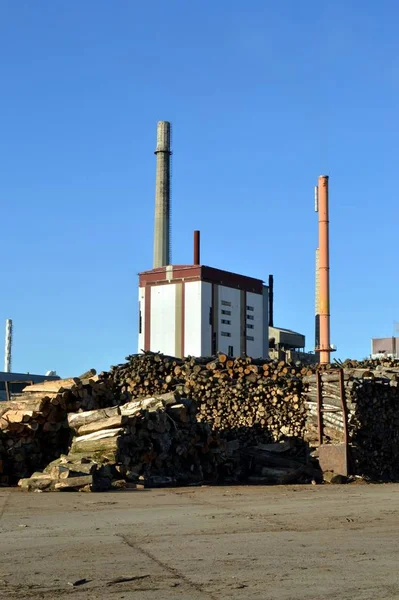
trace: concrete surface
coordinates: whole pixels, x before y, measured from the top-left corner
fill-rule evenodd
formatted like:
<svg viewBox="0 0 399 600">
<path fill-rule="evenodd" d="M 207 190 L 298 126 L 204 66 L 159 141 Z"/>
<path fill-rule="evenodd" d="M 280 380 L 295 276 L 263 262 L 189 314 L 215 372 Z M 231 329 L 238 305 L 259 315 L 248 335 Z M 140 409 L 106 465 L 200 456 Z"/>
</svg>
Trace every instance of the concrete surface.
<svg viewBox="0 0 399 600">
<path fill-rule="evenodd" d="M 399 599 L 398 551 L 399 547 L 399 485 L 353 485 L 342 486 L 244 487 L 163 489 L 92 494 L 76 493 L 31 494 L 10 490 L 0 490 L 0 598 L 77 599 L 194 600 L 251 599 L 268 600 Z M 109 584 L 114 578 L 121 577 L 144 577 L 130 582 Z M 86 577 L 88 582 L 74 588 L 69 584 Z"/>
</svg>

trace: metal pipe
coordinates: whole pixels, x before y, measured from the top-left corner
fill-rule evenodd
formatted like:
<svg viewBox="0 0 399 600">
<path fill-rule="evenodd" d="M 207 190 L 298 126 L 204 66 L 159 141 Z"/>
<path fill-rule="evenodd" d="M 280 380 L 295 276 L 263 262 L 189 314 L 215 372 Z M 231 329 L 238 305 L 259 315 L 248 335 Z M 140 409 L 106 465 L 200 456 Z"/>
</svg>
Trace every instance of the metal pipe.
<svg viewBox="0 0 399 600">
<path fill-rule="evenodd" d="M 154 235 L 154 247 L 153 268 L 165 266 L 170 264 L 170 159 L 171 154 L 170 145 L 170 141 L 171 127 L 169 122 L 163 121 L 159 121 L 157 127 L 157 145 L 155 153 L 157 158 L 156 175 L 155 210 Z"/>
<path fill-rule="evenodd" d="M 200 231 L 195 229 L 194 234 L 194 265 L 200 265 Z"/>
<path fill-rule="evenodd" d="M 5 347 L 4 370 L 6 372 L 11 372 L 12 360 L 12 322 L 11 318 L 6 320 L 5 341 Z"/>
<path fill-rule="evenodd" d="M 269 327 L 273 327 L 274 325 L 274 279 L 272 274 L 269 275 L 268 283 L 268 287 L 269 309 Z"/>
<path fill-rule="evenodd" d="M 329 235 L 328 176 L 320 176 L 318 179 L 318 204 L 319 226 L 319 306 L 319 317 L 320 339 L 319 352 L 320 350 L 320 363 L 325 364 L 330 362 L 331 343 L 330 342 L 330 298 L 329 265 Z"/>
</svg>

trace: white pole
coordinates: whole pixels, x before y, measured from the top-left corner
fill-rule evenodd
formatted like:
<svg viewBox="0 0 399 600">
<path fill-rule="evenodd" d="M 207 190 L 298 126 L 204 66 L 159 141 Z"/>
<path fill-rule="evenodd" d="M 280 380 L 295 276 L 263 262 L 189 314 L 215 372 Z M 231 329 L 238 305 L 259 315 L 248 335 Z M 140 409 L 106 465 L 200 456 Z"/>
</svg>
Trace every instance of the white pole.
<svg viewBox="0 0 399 600">
<path fill-rule="evenodd" d="M 6 322 L 5 343 L 5 348 L 4 371 L 6 372 L 11 372 L 12 356 L 12 320 L 7 318 Z"/>
</svg>

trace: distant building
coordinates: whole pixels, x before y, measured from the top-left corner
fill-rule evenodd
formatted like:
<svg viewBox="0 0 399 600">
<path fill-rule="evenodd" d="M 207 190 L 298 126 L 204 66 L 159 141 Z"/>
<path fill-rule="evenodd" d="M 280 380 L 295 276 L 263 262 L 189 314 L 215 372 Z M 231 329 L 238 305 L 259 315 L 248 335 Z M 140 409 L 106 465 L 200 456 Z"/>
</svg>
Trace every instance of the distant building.
<svg viewBox="0 0 399 600">
<path fill-rule="evenodd" d="M 319 356 L 313 353 L 305 352 L 305 335 L 286 329 L 269 326 L 269 358 L 273 359 L 284 360 L 300 361 L 303 363 L 314 364 L 319 361 Z"/>
<path fill-rule="evenodd" d="M 394 337 L 380 338 L 373 338 L 371 342 L 371 354 L 372 358 L 388 357 L 391 358 L 399 358 L 399 337 Z"/>
<path fill-rule="evenodd" d="M 56 375 L 37 375 L 26 373 L 20 373 L 0 372 L 0 401 L 7 400 L 7 387 L 10 395 L 20 394 L 25 387 L 32 384 L 50 380 L 58 380 L 61 378 Z"/>
<path fill-rule="evenodd" d="M 192 356 L 210 356 L 220 352 L 233 356 L 247 355 L 253 357 L 268 358 L 268 288 L 261 280 L 197 264 L 180 266 L 175 265 L 163 266 L 139 274 L 139 351 L 149 350 L 177 357 Z"/>
</svg>

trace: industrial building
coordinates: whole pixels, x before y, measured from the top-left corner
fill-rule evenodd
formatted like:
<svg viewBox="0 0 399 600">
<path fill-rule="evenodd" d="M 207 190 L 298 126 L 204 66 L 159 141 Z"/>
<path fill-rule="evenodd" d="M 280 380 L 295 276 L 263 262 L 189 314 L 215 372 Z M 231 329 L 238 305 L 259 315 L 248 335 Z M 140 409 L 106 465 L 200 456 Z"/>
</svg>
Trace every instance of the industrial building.
<svg viewBox="0 0 399 600">
<path fill-rule="evenodd" d="M 318 362 L 318 355 L 314 353 L 305 352 L 305 336 L 292 330 L 269 326 L 269 358 L 273 359 L 289 361 L 299 361 L 308 364 L 314 364 Z"/>
<path fill-rule="evenodd" d="M 39 375 L 27 373 L 0 372 L 0 401 L 4 401 L 10 399 L 11 397 L 21 393 L 26 386 L 47 381 L 51 381 L 60 379 L 60 377 L 56 375 Z"/>
<path fill-rule="evenodd" d="M 154 350 L 177 357 L 190 356 L 207 356 L 222 352 L 234 356 L 245 354 L 264 358 L 268 357 L 268 287 L 261 280 L 200 264 L 200 232 L 195 232 L 193 265 L 170 265 L 170 122 L 160 121 L 157 127 L 157 146 L 155 152 L 157 158 L 156 179 L 153 269 L 139 274 L 139 320 L 138 351 Z"/>
<path fill-rule="evenodd" d="M 155 215 L 153 269 L 139 273 L 139 318 L 138 351 L 154 351 L 177 357 L 192 356 L 210 356 L 220 352 L 233 356 L 247 355 L 258 358 L 269 358 L 269 337 L 272 357 L 299 360 L 306 362 L 317 362 L 318 357 L 304 352 L 305 337 L 292 331 L 273 327 L 273 276 L 269 276 L 268 286 L 262 280 L 202 265 L 200 259 L 200 232 L 194 232 L 194 254 L 192 264 L 180 265 L 170 265 L 170 158 L 172 154 L 170 144 L 170 122 L 161 121 L 157 124 Z"/>
<path fill-rule="evenodd" d="M 399 338 L 394 336 L 391 337 L 383 338 L 373 338 L 371 342 L 371 358 L 390 358 L 399 359 Z"/>
<path fill-rule="evenodd" d="M 198 264 L 178 266 L 167 266 L 140 273 L 139 288 L 139 349 L 150 350 L 159 350 L 166 354 L 179 357 L 188 356 L 210 356 L 222 351 L 230 356 L 246 355 L 260 357 L 268 357 L 268 287 L 260 280 Z"/>
</svg>

